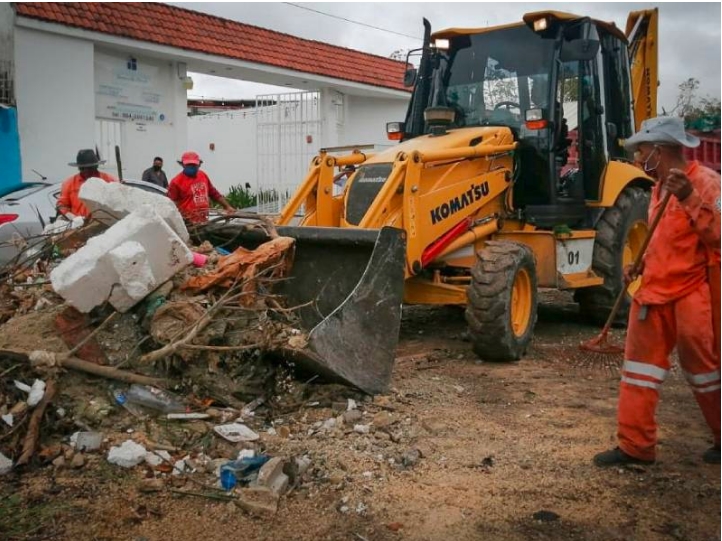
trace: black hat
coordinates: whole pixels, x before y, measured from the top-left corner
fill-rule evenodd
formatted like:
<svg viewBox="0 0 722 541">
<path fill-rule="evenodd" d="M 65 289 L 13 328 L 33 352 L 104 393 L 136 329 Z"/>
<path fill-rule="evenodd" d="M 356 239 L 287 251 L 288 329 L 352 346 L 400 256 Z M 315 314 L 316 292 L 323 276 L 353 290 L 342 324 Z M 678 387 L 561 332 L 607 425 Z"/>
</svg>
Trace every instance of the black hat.
<svg viewBox="0 0 722 541">
<path fill-rule="evenodd" d="M 69 165 L 81 168 L 87 168 L 97 166 L 101 164 L 105 163 L 105 160 L 100 160 L 94 149 L 81 149 L 77 155 L 76 162 L 67 164 Z"/>
</svg>

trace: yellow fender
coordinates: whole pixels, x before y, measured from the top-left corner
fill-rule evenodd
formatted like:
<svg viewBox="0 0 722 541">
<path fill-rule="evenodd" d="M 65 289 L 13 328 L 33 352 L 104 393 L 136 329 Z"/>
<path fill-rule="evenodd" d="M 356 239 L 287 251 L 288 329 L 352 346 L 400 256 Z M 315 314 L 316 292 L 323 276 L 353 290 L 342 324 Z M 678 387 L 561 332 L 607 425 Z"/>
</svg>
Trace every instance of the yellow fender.
<svg viewBox="0 0 722 541">
<path fill-rule="evenodd" d="M 587 206 L 592 207 L 612 207 L 620 193 L 629 185 L 640 186 L 651 189 L 655 181 L 643 172 L 640 168 L 628 163 L 619 161 L 610 161 L 605 168 L 602 176 L 601 197 L 599 201 L 587 201 Z"/>
</svg>

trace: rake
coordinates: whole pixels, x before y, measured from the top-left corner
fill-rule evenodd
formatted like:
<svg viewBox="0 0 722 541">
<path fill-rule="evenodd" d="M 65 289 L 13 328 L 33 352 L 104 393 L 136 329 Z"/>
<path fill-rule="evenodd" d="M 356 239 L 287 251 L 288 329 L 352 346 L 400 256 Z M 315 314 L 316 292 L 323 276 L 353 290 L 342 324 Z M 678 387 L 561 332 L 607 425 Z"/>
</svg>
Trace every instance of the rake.
<svg viewBox="0 0 722 541">
<path fill-rule="evenodd" d="M 620 309 L 627 293 L 627 288 L 623 287 L 618 295 L 611 311 L 599 335 L 594 338 L 579 345 L 579 353 L 576 360 L 578 365 L 593 366 L 601 366 L 607 368 L 621 365 L 624 354 L 624 346 L 610 343 L 608 335 L 616 316 Z M 648 230 L 641 247 L 636 256 L 632 268 L 632 276 L 637 275 L 645 252 L 666 208 L 672 194 L 667 192 Z"/>
</svg>

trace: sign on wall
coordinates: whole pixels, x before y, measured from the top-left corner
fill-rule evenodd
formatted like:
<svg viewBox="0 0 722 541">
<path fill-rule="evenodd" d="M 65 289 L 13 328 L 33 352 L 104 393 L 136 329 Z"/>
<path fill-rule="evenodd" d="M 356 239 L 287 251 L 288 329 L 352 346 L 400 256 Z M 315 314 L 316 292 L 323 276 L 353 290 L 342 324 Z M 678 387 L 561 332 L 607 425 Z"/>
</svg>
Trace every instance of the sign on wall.
<svg viewBox="0 0 722 541">
<path fill-rule="evenodd" d="M 131 56 L 118 56 L 96 52 L 94 65 L 95 69 L 95 109 L 96 117 L 109 119 L 170 125 L 172 121 L 170 114 L 172 108 L 171 77 L 164 67 L 142 62 Z"/>
</svg>

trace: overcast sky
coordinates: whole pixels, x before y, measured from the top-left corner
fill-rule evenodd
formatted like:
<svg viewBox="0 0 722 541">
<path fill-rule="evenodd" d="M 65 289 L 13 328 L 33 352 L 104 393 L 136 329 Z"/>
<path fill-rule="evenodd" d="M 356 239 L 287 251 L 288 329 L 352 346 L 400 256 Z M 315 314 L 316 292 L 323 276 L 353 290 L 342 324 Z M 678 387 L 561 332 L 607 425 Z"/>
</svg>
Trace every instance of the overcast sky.
<svg viewBox="0 0 722 541">
<path fill-rule="evenodd" d="M 434 30 L 450 27 L 478 27 L 518 22 L 526 12 L 552 9 L 571 12 L 613 22 L 624 31 L 628 12 L 659 6 L 659 60 L 660 72 L 659 105 L 668 109 L 674 106 L 678 92 L 678 84 L 691 76 L 701 80 L 699 95 L 720 98 L 721 90 L 721 18 L 720 3 L 440 3 L 312 3 L 303 6 L 370 25 L 384 28 L 412 36 L 422 36 L 422 17 L 429 19 Z M 390 33 L 335 19 L 281 2 L 255 3 L 241 3 L 189 2 L 175 5 L 298 36 L 385 56 L 397 50 L 418 47 L 421 40 Z M 194 74 L 195 87 L 188 95 L 215 98 L 253 98 L 256 94 L 276 91 L 275 87 Z M 282 87 L 278 92 L 289 92 L 288 87 Z"/>
</svg>

